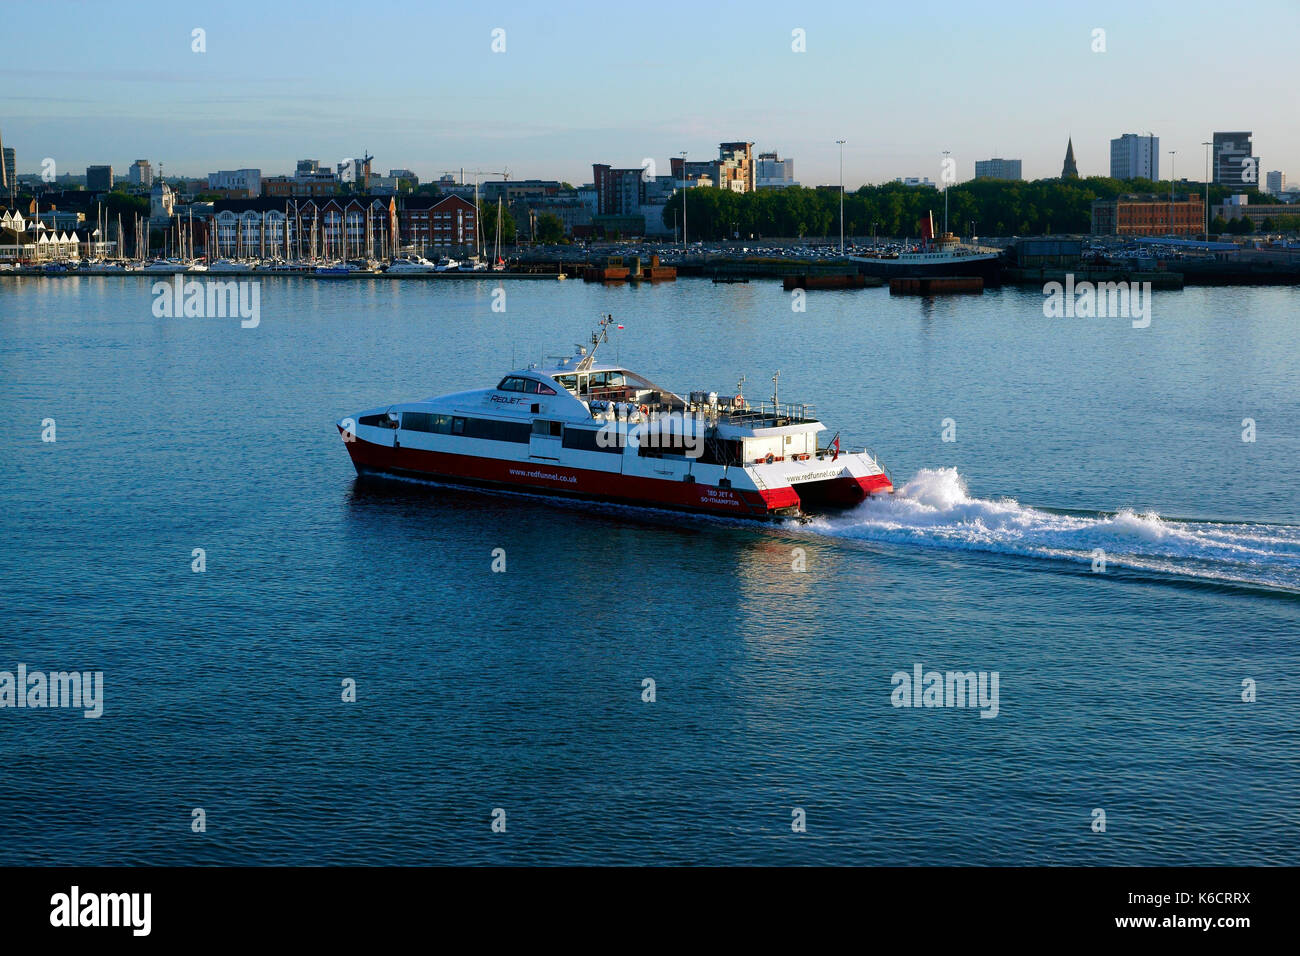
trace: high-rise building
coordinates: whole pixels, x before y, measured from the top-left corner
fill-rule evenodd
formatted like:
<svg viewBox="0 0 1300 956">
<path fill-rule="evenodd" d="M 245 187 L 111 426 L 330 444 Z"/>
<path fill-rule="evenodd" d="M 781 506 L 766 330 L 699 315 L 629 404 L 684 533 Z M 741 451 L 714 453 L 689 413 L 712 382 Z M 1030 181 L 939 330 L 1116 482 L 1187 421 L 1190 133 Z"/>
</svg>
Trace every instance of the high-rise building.
<svg viewBox="0 0 1300 956">
<path fill-rule="evenodd" d="M 757 160 L 756 173 L 756 188 L 780 188 L 799 185 L 794 176 L 793 162 L 792 158 L 780 159 L 777 152 L 759 153 Z"/>
<path fill-rule="evenodd" d="M 754 191 L 756 182 L 756 166 L 752 150 L 753 142 L 722 142 L 719 147 L 719 159 L 716 165 L 715 183 L 718 187 L 741 193 Z"/>
<path fill-rule="evenodd" d="M 1248 131 L 1214 132 L 1213 137 L 1213 184 L 1245 188 L 1259 185 L 1259 158 L 1252 155 L 1252 133 Z"/>
<path fill-rule="evenodd" d="M 615 169 L 606 164 L 593 164 L 593 177 L 597 195 L 597 215 L 637 215 L 645 198 L 644 170 L 640 168 Z"/>
<path fill-rule="evenodd" d="M 2 137 L 0 140 L 0 193 L 5 199 L 9 199 L 16 185 L 16 172 L 13 148 L 3 147 Z"/>
<path fill-rule="evenodd" d="M 1110 177 L 1118 179 L 1144 178 L 1153 181 L 1159 180 L 1159 137 L 1149 134 L 1144 136 L 1132 133 L 1127 133 L 1110 141 Z"/>
<path fill-rule="evenodd" d="M 1070 137 L 1067 145 L 1067 149 L 1060 178 L 1078 178 L 1078 172 L 1072 144 L 1072 137 Z"/>
<path fill-rule="evenodd" d="M 153 175 L 151 165 L 147 159 L 137 159 L 128 170 L 128 180 L 131 185 L 146 189 L 152 188 Z"/>
<path fill-rule="evenodd" d="M 995 158 L 975 162 L 975 179 L 1022 180 L 1022 159 L 1010 159 Z"/>
<path fill-rule="evenodd" d="M 111 190 L 114 183 L 112 166 L 108 165 L 88 166 L 86 172 L 86 189 L 91 192 L 105 192 Z"/>
<path fill-rule="evenodd" d="M 3 192 L 4 198 L 11 198 L 16 195 L 17 187 L 16 160 L 15 148 L 9 147 L 2 147 L 2 162 L 0 166 L 4 182 Z"/>
<path fill-rule="evenodd" d="M 1266 192 L 1276 197 L 1280 197 L 1283 192 L 1286 191 L 1287 181 L 1285 173 L 1281 171 L 1269 171 L 1266 176 Z"/>
</svg>

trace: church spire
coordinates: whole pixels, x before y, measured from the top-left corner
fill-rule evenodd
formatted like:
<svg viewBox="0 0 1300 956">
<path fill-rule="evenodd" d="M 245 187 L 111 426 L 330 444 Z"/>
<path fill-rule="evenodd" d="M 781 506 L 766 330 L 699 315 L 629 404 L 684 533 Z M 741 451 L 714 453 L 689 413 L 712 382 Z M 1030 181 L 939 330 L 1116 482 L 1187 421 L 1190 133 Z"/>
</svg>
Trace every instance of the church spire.
<svg viewBox="0 0 1300 956">
<path fill-rule="evenodd" d="M 1078 178 L 1078 172 L 1073 149 L 1071 136 L 1068 143 L 1062 171 L 1061 178 Z"/>
</svg>

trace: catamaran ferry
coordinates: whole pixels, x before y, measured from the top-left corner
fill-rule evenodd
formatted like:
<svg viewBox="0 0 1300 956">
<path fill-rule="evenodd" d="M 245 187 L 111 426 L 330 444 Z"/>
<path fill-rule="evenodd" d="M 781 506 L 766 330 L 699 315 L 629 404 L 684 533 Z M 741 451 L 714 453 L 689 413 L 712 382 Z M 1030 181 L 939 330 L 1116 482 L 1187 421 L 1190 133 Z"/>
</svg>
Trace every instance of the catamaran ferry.
<svg viewBox="0 0 1300 956">
<path fill-rule="evenodd" d="M 358 475 L 399 477 L 659 508 L 667 508 L 761 519 L 796 517 L 806 512 L 854 506 L 869 495 L 894 491 L 890 477 L 870 451 L 841 449 L 838 435 L 823 445 L 828 428 L 815 418 L 811 406 L 781 403 L 775 388 L 772 402 L 751 403 L 740 393 L 727 397 L 699 390 L 681 396 L 621 366 L 595 363 L 596 350 L 607 340 L 612 319 L 606 315 L 586 348 L 548 368 L 531 367 L 506 374 L 495 386 L 379 407 L 336 422 Z"/>
</svg>

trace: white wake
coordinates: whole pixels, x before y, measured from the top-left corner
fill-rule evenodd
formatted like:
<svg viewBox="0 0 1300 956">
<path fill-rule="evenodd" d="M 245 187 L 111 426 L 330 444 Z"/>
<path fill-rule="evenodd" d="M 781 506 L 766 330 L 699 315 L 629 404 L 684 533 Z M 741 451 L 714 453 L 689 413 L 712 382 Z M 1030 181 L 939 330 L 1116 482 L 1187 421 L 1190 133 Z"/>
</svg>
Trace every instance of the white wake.
<svg viewBox="0 0 1300 956">
<path fill-rule="evenodd" d="M 1025 506 L 1012 499 L 973 498 L 955 468 L 923 469 L 891 496 L 872 497 L 848 513 L 814 519 L 805 529 L 830 536 L 958 550 L 981 551 L 1082 562 L 1092 566 L 1099 550 L 1109 565 L 1203 578 L 1300 590 L 1300 526 L 1182 521 L 1126 510 L 1113 514 L 1077 515 L 1060 514 Z"/>
</svg>

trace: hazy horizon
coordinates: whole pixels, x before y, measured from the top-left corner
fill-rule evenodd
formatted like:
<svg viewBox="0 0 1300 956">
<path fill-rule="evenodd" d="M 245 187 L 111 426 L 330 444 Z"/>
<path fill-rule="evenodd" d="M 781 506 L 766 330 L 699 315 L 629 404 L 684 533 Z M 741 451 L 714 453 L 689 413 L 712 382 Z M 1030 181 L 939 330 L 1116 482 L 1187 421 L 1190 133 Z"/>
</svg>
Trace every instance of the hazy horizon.
<svg viewBox="0 0 1300 956">
<path fill-rule="evenodd" d="M 1205 141 L 1217 130 L 1251 130 L 1262 168 L 1300 176 L 1293 40 L 1300 32 L 1300 5 L 1264 0 L 1232 8 L 1250 53 L 1212 46 L 1224 33 L 1221 3 L 1090 3 L 1086 10 L 1051 10 L 1016 0 L 991 11 L 953 2 L 793 8 L 768 2 L 702 9 L 675 2 L 652 7 L 612 7 L 584 2 L 544 9 L 505 4 L 490 10 L 396 2 L 372 11 L 333 0 L 302 6 L 236 0 L 216 11 L 198 4 L 92 6 L 67 2 L 6 8 L 9 43 L 0 96 L 0 138 L 15 149 L 19 174 L 35 173 L 49 156 L 61 175 L 108 163 L 120 177 L 137 157 L 189 178 L 240 167 L 260 168 L 264 176 L 292 172 L 297 159 L 314 158 L 329 166 L 368 150 L 378 174 L 402 166 L 426 181 L 450 170 L 589 183 L 592 162 L 632 168 L 653 157 L 660 172 L 684 149 L 690 159 L 716 159 L 718 142 L 740 139 L 793 158 L 796 180 L 807 186 L 839 182 L 839 139 L 845 139 L 844 178 L 847 188 L 911 175 L 939 181 L 943 150 L 951 150 L 960 180 L 972 178 L 976 159 L 1021 159 L 1026 180 L 1059 175 L 1068 139 L 1072 138 L 1080 176 L 1109 175 L 1109 140 L 1129 131 L 1160 136 L 1160 176 L 1177 178 L 1202 179 Z M 1273 98 L 1258 95 L 1260 71 L 1271 68 Z M 206 52 L 192 51 L 195 28 L 205 31 Z M 495 29 L 504 30 L 505 52 L 492 52 Z M 1096 29 L 1104 30 L 1105 52 L 1093 52 Z M 795 30 L 803 30 L 806 52 L 794 52 Z"/>
</svg>

